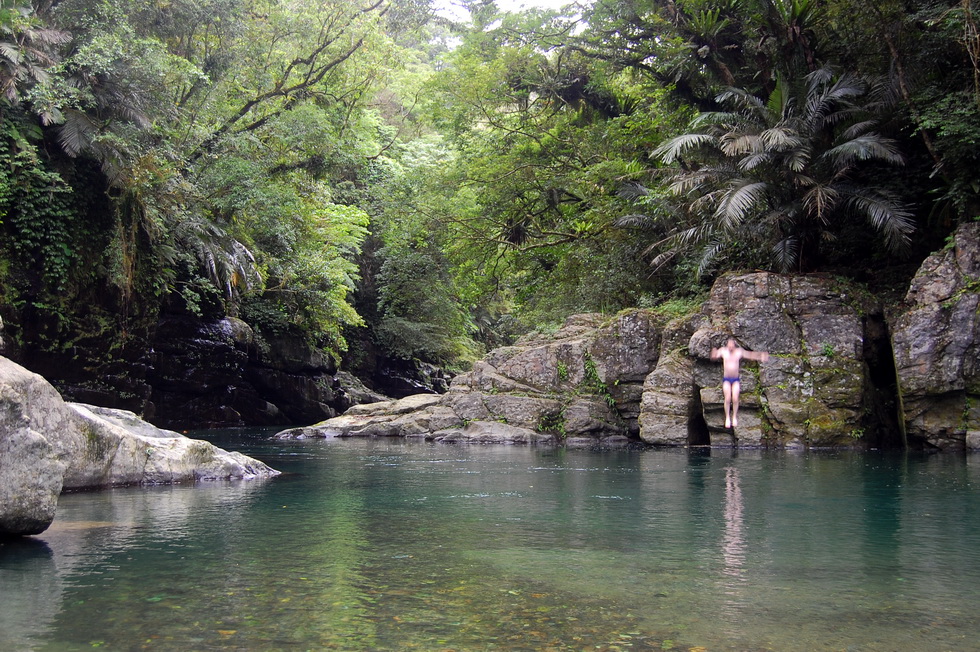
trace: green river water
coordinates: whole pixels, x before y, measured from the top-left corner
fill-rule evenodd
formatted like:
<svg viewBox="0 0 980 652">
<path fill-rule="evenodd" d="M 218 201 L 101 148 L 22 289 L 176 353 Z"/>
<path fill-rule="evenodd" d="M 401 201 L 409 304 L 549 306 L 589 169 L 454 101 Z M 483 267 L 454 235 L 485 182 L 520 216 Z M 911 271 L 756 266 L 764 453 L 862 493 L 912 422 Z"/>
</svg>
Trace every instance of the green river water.
<svg viewBox="0 0 980 652">
<path fill-rule="evenodd" d="M 260 430 L 204 433 L 219 446 L 253 455 L 285 473 L 273 480 L 125 489 L 63 495 L 55 523 L 41 536 L 0 546 L 0 651 L 145 650 L 765 650 L 980 651 L 980 456 L 695 450 L 569 450 L 541 447 L 481 445 L 458 446 L 396 440 L 272 441 Z"/>
</svg>

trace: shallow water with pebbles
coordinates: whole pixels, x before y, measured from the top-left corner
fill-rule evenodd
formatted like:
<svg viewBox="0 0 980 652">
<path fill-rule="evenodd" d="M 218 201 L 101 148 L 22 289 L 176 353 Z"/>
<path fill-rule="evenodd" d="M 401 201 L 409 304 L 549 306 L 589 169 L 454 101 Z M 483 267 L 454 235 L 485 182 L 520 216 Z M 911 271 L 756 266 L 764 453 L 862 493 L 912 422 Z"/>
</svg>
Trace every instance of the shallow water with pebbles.
<svg viewBox="0 0 980 652">
<path fill-rule="evenodd" d="M 242 430 L 202 433 L 220 446 L 255 456 L 286 473 L 271 480 L 115 490 L 62 496 L 56 521 L 42 536 L 0 546 L 0 650 L 712 650 L 980 650 L 980 563 L 980 456 L 684 450 L 570 450 L 521 446 L 445 445 L 397 440 L 271 441 L 267 432 Z"/>
</svg>

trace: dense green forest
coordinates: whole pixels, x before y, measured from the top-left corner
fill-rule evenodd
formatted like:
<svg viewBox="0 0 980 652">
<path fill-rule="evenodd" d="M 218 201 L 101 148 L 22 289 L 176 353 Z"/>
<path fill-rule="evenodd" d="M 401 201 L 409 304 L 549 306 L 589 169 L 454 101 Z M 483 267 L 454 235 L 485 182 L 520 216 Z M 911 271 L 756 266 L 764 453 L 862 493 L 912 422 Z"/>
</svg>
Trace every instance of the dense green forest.
<svg viewBox="0 0 980 652">
<path fill-rule="evenodd" d="M 259 333 L 298 333 L 339 359 L 368 342 L 394 356 L 458 367 L 523 330 L 557 322 L 570 313 L 696 301 L 719 273 L 748 268 L 841 275 L 881 293 L 899 289 L 928 251 L 938 249 L 957 224 L 980 216 L 980 38 L 970 0 L 600 0 L 570 4 L 565 10 L 504 13 L 490 0 L 458 0 L 452 13 L 432 0 L 0 0 L 0 311 L 8 348 L 16 352 L 69 352 L 97 346 L 109 356 L 142 343 L 163 313 L 239 317 Z"/>
</svg>

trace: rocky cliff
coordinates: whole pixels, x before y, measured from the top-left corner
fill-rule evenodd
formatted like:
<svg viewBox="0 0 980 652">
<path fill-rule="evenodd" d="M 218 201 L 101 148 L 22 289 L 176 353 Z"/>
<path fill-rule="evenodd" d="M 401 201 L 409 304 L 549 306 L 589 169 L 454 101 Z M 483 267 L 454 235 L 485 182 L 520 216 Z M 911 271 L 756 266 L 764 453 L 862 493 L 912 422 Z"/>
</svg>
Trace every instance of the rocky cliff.
<svg viewBox="0 0 980 652">
<path fill-rule="evenodd" d="M 210 479 L 247 479 L 272 476 L 278 473 L 263 463 L 238 453 L 225 451 L 206 442 L 190 439 L 173 432 L 161 430 L 139 419 L 132 413 L 64 402 L 55 389 L 41 377 L 0 356 L 0 536 L 35 534 L 45 530 L 54 517 L 58 497 L 63 490 L 134 484 L 176 483 Z"/>
<path fill-rule="evenodd" d="M 906 299 L 908 306 L 894 321 L 893 333 L 895 361 L 900 385 L 905 427 L 909 437 L 926 441 L 929 445 L 944 449 L 980 449 L 980 222 L 959 227 L 946 248 L 932 255 L 923 263 L 911 284 Z"/>
<path fill-rule="evenodd" d="M 417 393 L 446 391 L 446 381 L 440 369 L 416 361 L 381 360 L 375 374 L 369 380 L 374 388 L 366 387 L 351 375 L 338 371 L 335 361 L 299 334 L 258 334 L 247 323 L 234 317 L 201 318 L 185 313 L 163 314 L 147 337 L 130 337 L 127 345 L 106 350 L 107 342 L 84 341 L 68 350 L 27 350 L 11 344 L 18 338 L 8 338 L 7 350 L 0 339 L 0 353 L 46 378 L 69 400 L 126 409 L 140 414 L 160 427 L 176 429 L 304 424 L 335 416 L 354 404 Z"/>
<path fill-rule="evenodd" d="M 927 259 L 912 284 L 905 305 L 886 315 L 881 303 L 862 289 L 830 277 L 758 273 L 726 275 L 718 279 L 700 311 L 671 321 L 655 310 L 633 310 L 611 318 L 594 315 L 574 315 L 556 334 L 530 336 L 510 347 L 494 350 L 470 371 L 455 378 L 444 396 L 415 397 L 355 407 L 340 417 L 280 433 L 281 438 L 320 436 L 411 436 L 446 441 L 564 442 L 578 445 L 633 441 L 662 446 L 805 447 L 863 448 L 912 446 L 956 450 L 980 448 L 980 321 L 980 224 L 961 226 L 947 249 Z M 733 336 L 743 348 L 770 353 L 767 363 L 743 363 L 739 427 L 724 429 L 720 364 L 709 359 L 710 349 L 721 345 Z"/>
</svg>

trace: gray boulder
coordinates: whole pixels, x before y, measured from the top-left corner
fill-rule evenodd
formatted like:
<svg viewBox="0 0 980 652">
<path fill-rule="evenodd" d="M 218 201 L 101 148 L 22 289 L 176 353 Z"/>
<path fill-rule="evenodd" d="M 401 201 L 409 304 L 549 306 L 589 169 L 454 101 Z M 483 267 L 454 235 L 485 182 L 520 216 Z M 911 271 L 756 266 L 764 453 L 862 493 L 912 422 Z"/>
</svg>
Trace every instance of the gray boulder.
<svg viewBox="0 0 980 652">
<path fill-rule="evenodd" d="M 273 476 L 279 473 L 263 463 L 238 453 L 225 451 L 206 442 L 190 439 L 174 432 L 161 430 L 142 421 L 130 412 L 66 403 L 48 381 L 0 356 L 0 522 L 0 536 L 36 534 L 46 529 L 54 517 L 58 496 L 63 490 L 104 487 L 116 485 L 173 483 L 212 479 L 247 479 Z"/>
<path fill-rule="evenodd" d="M 443 395 L 429 394 L 418 394 L 401 399 L 354 405 L 343 414 L 311 426 L 287 429 L 276 434 L 275 439 L 286 439 L 407 436 L 462 425 L 462 421 L 450 410 L 442 406 Z"/>
<path fill-rule="evenodd" d="M 940 449 L 980 449 L 980 282 L 980 223 L 970 223 L 960 227 L 953 236 L 950 246 L 930 256 L 920 267 L 905 298 L 910 308 L 896 319 L 892 327 L 894 353 L 904 413 L 906 431 L 909 438 L 919 438 Z"/>
<path fill-rule="evenodd" d="M 140 419 L 133 412 L 69 403 L 68 407 L 75 413 L 75 427 L 84 438 L 61 438 L 71 450 L 63 488 L 69 489 L 138 484 L 170 484 L 209 480 L 248 479 L 270 477 L 279 474 L 264 463 L 237 452 L 229 452 L 205 441 L 192 439 L 171 431 L 160 429 Z"/>
<path fill-rule="evenodd" d="M 878 309 L 835 281 L 817 277 L 756 273 L 724 276 L 716 282 L 700 314 L 670 325 L 657 368 L 646 380 L 640 416 L 640 437 L 647 443 L 658 445 L 704 444 L 752 447 L 854 446 L 862 434 L 863 417 L 868 404 L 863 315 Z M 767 363 L 742 362 L 739 428 L 725 430 L 720 364 L 709 359 L 710 349 L 721 345 L 731 335 L 747 350 L 767 351 L 772 355 Z"/>
<path fill-rule="evenodd" d="M 37 534 L 45 530 L 54 518 L 68 461 L 48 438 L 48 433 L 68 431 L 72 421 L 70 413 L 53 387 L 38 376 L 0 356 L 0 536 Z"/>
<path fill-rule="evenodd" d="M 288 429 L 275 436 L 282 439 L 317 437 L 387 436 L 421 437 L 441 441 L 475 441 L 544 442 L 573 441 L 578 445 L 619 441 L 638 432 L 637 420 L 644 379 L 656 364 L 663 318 L 651 311 L 633 310 L 611 318 L 592 314 L 571 316 L 557 333 L 528 335 L 512 346 L 495 349 L 469 371 L 455 377 L 445 395 L 422 394 L 400 400 L 354 406 L 342 415 L 308 427 Z"/>
</svg>

